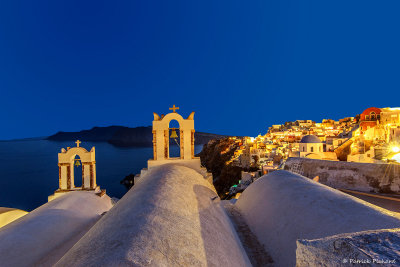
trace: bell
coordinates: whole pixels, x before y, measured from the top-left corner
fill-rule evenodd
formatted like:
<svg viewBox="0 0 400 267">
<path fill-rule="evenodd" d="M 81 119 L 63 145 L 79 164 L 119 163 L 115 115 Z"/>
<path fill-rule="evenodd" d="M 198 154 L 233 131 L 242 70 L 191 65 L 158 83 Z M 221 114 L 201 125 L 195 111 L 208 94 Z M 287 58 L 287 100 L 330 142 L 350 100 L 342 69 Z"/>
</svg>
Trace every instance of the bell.
<svg viewBox="0 0 400 267">
<path fill-rule="evenodd" d="M 175 129 L 172 129 L 171 135 L 170 138 L 172 139 L 173 138 L 177 138 L 178 136 Z"/>
<path fill-rule="evenodd" d="M 81 165 L 80 162 L 80 160 L 79 159 L 75 159 L 75 164 L 73 164 L 77 167 Z"/>
</svg>

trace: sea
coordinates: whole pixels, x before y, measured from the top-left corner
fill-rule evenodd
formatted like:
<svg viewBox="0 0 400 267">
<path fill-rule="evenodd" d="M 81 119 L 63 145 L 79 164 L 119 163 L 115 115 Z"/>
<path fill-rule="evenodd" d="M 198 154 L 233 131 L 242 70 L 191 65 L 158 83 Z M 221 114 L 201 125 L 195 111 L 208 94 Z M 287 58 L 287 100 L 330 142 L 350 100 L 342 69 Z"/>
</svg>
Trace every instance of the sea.
<svg viewBox="0 0 400 267">
<path fill-rule="evenodd" d="M 47 197 L 53 194 L 58 188 L 58 153 L 61 152 L 61 148 L 73 147 L 77 145 L 72 141 L 28 140 L 30 141 L 4 141 L 0 142 L 0 207 L 5 207 L 21 209 L 29 212 L 47 202 Z M 138 174 L 142 168 L 146 168 L 148 159 L 152 158 L 153 151 L 152 147 L 132 148 L 125 148 L 117 147 L 105 142 L 82 142 L 81 146 L 89 150 L 94 146 L 96 150 L 96 167 L 97 183 L 102 189 L 106 189 L 107 194 L 111 197 L 120 198 L 127 192 L 126 187 L 119 183 L 124 177 L 130 174 Z M 170 146 L 170 156 L 174 157 L 179 155 L 179 146 Z M 203 145 L 195 146 L 195 153 L 200 153 Z M 76 183 L 81 179 L 75 178 Z M 79 178 L 78 173 L 74 175 Z"/>
</svg>

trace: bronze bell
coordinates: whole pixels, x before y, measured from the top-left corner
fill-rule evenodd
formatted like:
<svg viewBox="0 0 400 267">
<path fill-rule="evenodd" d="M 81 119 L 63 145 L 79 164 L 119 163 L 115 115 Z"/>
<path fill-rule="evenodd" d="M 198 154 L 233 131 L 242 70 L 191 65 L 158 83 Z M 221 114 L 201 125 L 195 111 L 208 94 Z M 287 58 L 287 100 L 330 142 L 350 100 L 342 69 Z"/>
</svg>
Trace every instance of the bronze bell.
<svg viewBox="0 0 400 267">
<path fill-rule="evenodd" d="M 80 160 L 79 159 L 75 159 L 75 164 L 73 164 L 77 167 L 81 165 L 80 162 Z"/>
<path fill-rule="evenodd" d="M 172 128 L 172 131 L 170 136 L 171 140 L 173 138 L 178 138 L 178 136 L 175 128 Z"/>
</svg>

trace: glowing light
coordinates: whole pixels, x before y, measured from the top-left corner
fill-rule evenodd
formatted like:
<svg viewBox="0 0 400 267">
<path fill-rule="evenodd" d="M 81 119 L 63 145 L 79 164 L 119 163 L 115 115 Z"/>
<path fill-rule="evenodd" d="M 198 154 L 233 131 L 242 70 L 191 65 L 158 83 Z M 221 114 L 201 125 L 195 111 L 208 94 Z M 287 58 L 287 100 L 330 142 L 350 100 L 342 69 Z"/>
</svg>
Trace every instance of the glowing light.
<svg viewBox="0 0 400 267">
<path fill-rule="evenodd" d="M 253 143 L 255 139 L 254 137 L 248 137 L 246 141 L 248 142 L 246 143 Z"/>
<path fill-rule="evenodd" d="M 395 154 L 392 158 L 391 156 L 391 160 L 393 160 L 399 163 L 400 163 L 400 154 Z"/>
<path fill-rule="evenodd" d="M 392 152 L 396 153 L 400 152 L 400 147 L 396 146 L 395 146 L 391 148 Z"/>
</svg>

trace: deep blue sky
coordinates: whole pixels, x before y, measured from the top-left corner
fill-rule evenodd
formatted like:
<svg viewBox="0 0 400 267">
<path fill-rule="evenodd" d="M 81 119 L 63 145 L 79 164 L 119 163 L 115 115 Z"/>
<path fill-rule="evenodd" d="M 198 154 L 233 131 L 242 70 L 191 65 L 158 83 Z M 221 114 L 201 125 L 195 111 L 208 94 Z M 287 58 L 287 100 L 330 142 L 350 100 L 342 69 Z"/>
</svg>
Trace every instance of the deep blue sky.
<svg viewBox="0 0 400 267">
<path fill-rule="evenodd" d="M 49 135 L 59 131 L 74 131 L 98 126 L 119 125 L 133 126 L 150 125 L 153 118 L 151 112 L 166 113 L 172 104 L 180 105 L 182 114 L 186 116 L 196 110 L 195 123 L 196 130 L 223 134 L 254 135 L 265 133 L 270 125 L 298 119 L 312 119 L 318 121 L 324 118 L 338 118 L 355 115 L 370 106 L 400 106 L 400 1 L 266 1 L 189 1 L 185 0 L 167 1 L 23 1 L 0 1 L 0 139 L 6 139 Z"/>
</svg>

